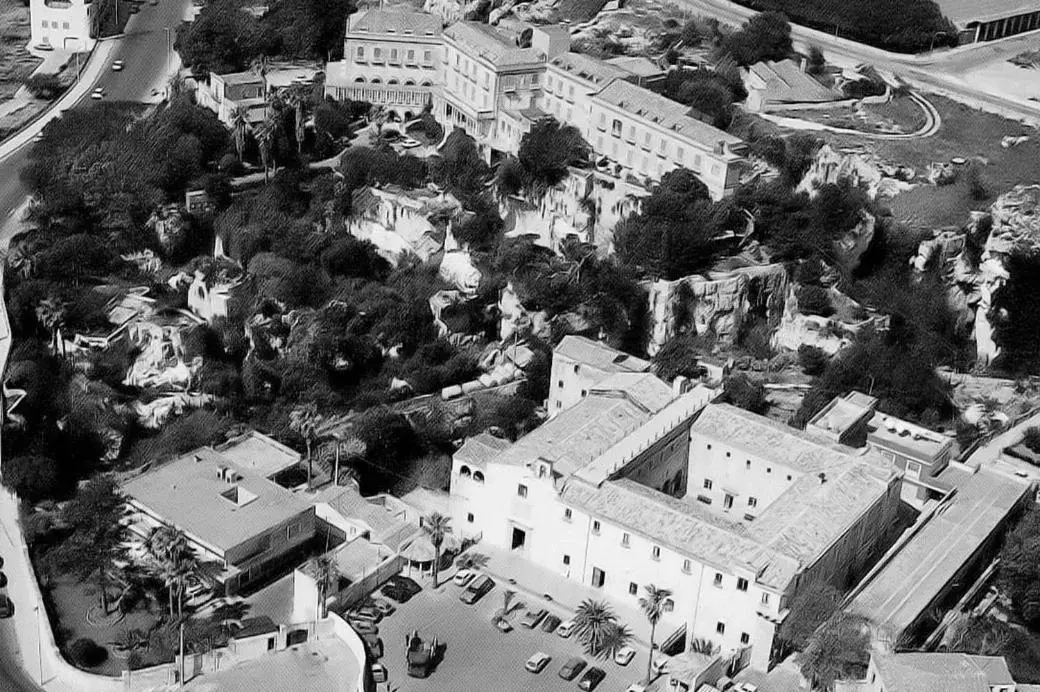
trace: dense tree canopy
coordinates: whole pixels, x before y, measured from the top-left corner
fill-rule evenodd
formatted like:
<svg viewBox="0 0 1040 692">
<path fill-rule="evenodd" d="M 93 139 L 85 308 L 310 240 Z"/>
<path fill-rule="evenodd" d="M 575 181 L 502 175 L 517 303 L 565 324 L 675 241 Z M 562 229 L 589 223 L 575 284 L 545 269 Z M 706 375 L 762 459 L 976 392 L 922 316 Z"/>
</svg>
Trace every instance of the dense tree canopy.
<svg viewBox="0 0 1040 692">
<path fill-rule="evenodd" d="M 753 16 L 745 22 L 741 29 L 725 37 L 720 46 L 720 50 L 731 57 L 738 65 L 747 66 L 763 61 L 776 61 L 784 59 L 792 53 L 791 28 L 786 16 L 782 12 L 768 11 Z"/>
<path fill-rule="evenodd" d="M 583 138 L 578 129 L 568 124 L 562 124 L 553 118 L 547 117 L 535 123 L 522 139 L 517 159 L 522 172 L 523 188 L 542 188 L 552 186 L 560 182 L 566 175 L 569 166 L 587 164 L 591 153 L 591 148 Z"/>
<path fill-rule="evenodd" d="M 1009 597 L 1017 615 L 1024 622 L 1032 627 L 1040 623 L 1040 562 L 1036 559 L 1040 551 L 1040 511 L 1034 507 L 1027 511 L 1013 531 L 1009 534 L 1001 551 L 997 582 L 1000 589 Z"/>
</svg>

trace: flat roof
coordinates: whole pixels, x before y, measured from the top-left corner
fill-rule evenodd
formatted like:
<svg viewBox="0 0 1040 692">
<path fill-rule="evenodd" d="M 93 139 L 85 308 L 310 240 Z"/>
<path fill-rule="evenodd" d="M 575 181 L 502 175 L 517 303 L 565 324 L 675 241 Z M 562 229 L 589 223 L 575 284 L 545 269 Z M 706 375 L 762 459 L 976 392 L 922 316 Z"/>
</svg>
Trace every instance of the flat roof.
<svg viewBox="0 0 1040 692">
<path fill-rule="evenodd" d="M 213 74 L 226 84 L 232 85 L 251 84 L 264 85 L 264 79 L 254 71 L 245 71 L 243 72 L 220 74 Z"/>
<path fill-rule="evenodd" d="M 589 366 L 606 373 L 634 372 L 639 373 L 648 371 L 650 367 L 649 362 L 612 347 L 602 342 L 576 335 L 568 335 L 563 338 L 554 350 L 554 354 L 573 360 L 580 364 Z"/>
<path fill-rule="evenodd" d="M 927 690 L 941 690 L 945 692 L 988 692 L 991 686 L 1015 686 L 1004 657 L 971 655 L 963 653 L 899 653 L 874 656 L 874 663 L 888 692 L 921 692 Z"/>
<path fill-rule="evenodd" d="M 868 439 L 871 443 L 903 453 L 909 456 L 929 462 L 946 449 L 952 446 L 953 441 L 944 435 L 892 416 L 879 413 L 868 424 Z"/>
<path fill-rule="evenodd" d="M 248 469 L 262 476 L 269 477 L 301 461 L 301 455 L 285 445 L 257 431 L 250 431 L 214 447 L 215 450 L 241 468 Z"/>
<path fill-rule="evenodd" d="M 193 692 L 249 692 L 283 690 L 293 690 L 311 692 L 341 692 L 352 687 L 362 674 L 364 662 L 356 659 L 345 642 L 335 636 L 316 640 L 312 639 L 302 644 L 277 652 L 270 652 L 260 657 L 196 677 L 186 683 L 183 689 Z"/>
<path fill-rule="evenodd" d="M 1001 527 L 1010 513 L 1030 490 L 1029 482 L 982 468 L 975 473 L 950 466 L 938 478 L 952 483 L 958 490 L 891 559 L 853 599 L 850 608 L 897 636 L 917 621 L 960 569 L 993 533 Z"/>
<path fill-rule="evenodd" d="M 195 539 L 224 552 L 310 509 L 312 504 L 306 496 L 294 493 L 268 479 L 265 475 L 247 467 L 240 466 L 222 453 L 208 447 L 201 448 L 126 481 L 122 485 L 123 493 L 165 523 L 180 529 Z M 220 477 L 223 468 L 234 477 L 231 482 Z"/>
<path fill-rule="evenodd" d="M 965 28 L 969 24 L 977 22 L 987 22 L 1033 12 L 1040 10 L 1035 0 L 936 0 L 939 8 L 943 15 L 961 29 Z"/>
<path fill-rule="evenodd" d="M 646 78 L 660 76 L 664 76 L 664 72 L 659 65 L 644 56 L 618 56 L 616 57 L 607 59 L 605 62 L 610 65 L 637 76 Z"/>
</svg>

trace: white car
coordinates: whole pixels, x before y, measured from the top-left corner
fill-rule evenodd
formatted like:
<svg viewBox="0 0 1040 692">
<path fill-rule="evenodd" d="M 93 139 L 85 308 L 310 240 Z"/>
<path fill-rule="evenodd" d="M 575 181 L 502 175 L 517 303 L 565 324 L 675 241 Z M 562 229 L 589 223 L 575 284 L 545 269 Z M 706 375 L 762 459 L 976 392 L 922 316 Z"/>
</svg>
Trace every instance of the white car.
<svg viewBox="0 0 1040 692">
<path fill-rule="evenodd" d="M 569 638 L 574 632 L 577 624 L 572 620 L 566 620 L 557 628 L 556 633 L 560 638 Z"/>
<path fill-rule="evenodd" d="M 635 656 L 636 652 L 631 646 L 624 646 L 617 650 L 614 657 L 614 662 L 621 666 L 625 666 L 629 664 Z"/>
<path fill-rule="evenodd" d="M 646 692 L 647 688 L 643 685 L 636 683 L 634 683 L 628 687 L 625 692 Z"/>
<path fill-rule="evenodd" d="M 91 93 L 91 98 L 95 100 L 101 100 L 104 96 L 104 91 L 102 87 L 96 87 Z"/>
<path fill-rule="evenodd" d="M 371 663 L 370 668 L 374 682 L 379 683 L 388 681 L 388 672 L 385 666 L 380 663 Z"/>
<path fill-rule="evenodd" d="M 39 132 L 33 137 L 31 141 L 34 143 L 38 143 L 42 141 L 43 141 L 44 137 L 43 133 Z"/>
<path fill-rule="evenodd" d="M 421 142 L 410 137 L 406 137 L 398 142 L 399 146 L 405 149 L 415 148 L 416 147 L 421 146 Z"/>
<path fill-rule="evenodd" d="M 538 652 L 530 657 L 525 664 L 525 669 L 532 673 L 539 673 L 545 668 L 551 659 L 549 655 L 543 652 Z"/>
<path fill-rule="evenodd" d="M 123 70 L 125 65 L 123 60 L 115 60 L 111 66 L 111 70 L 115 72 L 119 72 Z"/>
<path fill-rule="evenodd" d="M 453 576 L 453 583 L 459 587 L 466 586 L 476 575 L 476 571 L 469 569 L 461 569 Z"/>
<path fill-rule="evenodd" d="M 752 683 L 748 682 L 744 682 L 738 684 L 736 688 L 734 688 L 735 692 L 758 692 L 758 686 Z"/>
</svg>

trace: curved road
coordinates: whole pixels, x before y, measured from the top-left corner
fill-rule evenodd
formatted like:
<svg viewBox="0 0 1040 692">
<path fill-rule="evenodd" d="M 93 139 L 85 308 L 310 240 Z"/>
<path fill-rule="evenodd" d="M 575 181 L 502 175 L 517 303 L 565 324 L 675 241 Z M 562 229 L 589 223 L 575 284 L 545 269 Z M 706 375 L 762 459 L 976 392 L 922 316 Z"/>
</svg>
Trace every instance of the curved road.
<svg viewBox="0 0 1040 692">
<path fill-rule="evenodd" d="M 156 6 L 141 4 L 141 11 L 130 19 L 125 36 L 99 43 L 91 62 L 103 61 L 92 69 L 89 62 L 83 73 L 90 83 L 73 87 L 74 92 L 84 95 L 62 108 L 74 107 L 90 101 L 87 94 L 97 86 L 104 88 L 107 100 L 137 102 L 155 102 L 159 100 L 152 92 L 165 86 L 169 75 L 180 66 L 178 57 L 167 49 L 174 36 L 166 34 L 165 28 L 175 29 L 188 16 L 192 6 L 190 0 L 160 0 Z M 30 144 L 16 145 L 34 134 L 47 121 L 46 117 L 29 128 L 25 136 L 16 136 L 0 147 L 0 228 L 4 228 L 27 199 L 28 191 L 21 183 L 19 172 L 27 164 Z M 0 621 L 0 689 L 4 692 L 39 692 L 36 651 L 26 652 L 24 657 L 20 656 L 14 633 L 16 619 Z M 124 71 L 116 73 L 110 70 L 111 60 L 120 59 L 125 63 Z M 0 545 L 10 548 L 12 544 L 0 535 Z M 23 609 L 32 605 L 23 603 Z"/>
</svg>

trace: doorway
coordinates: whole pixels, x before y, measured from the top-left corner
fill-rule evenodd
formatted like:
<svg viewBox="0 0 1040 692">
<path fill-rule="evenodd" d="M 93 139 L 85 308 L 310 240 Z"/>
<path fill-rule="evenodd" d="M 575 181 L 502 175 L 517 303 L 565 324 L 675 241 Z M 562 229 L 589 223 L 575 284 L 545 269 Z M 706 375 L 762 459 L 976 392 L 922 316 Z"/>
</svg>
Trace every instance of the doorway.
<svg viewBox="0 0 1040 692">
<path fill-rule="evenodd" d="M 521 550 L 525 547 L 526 539 L 526 531 L 517 527 L 513 527 L 512 531 L 511 550 Z"/>
</svg>

